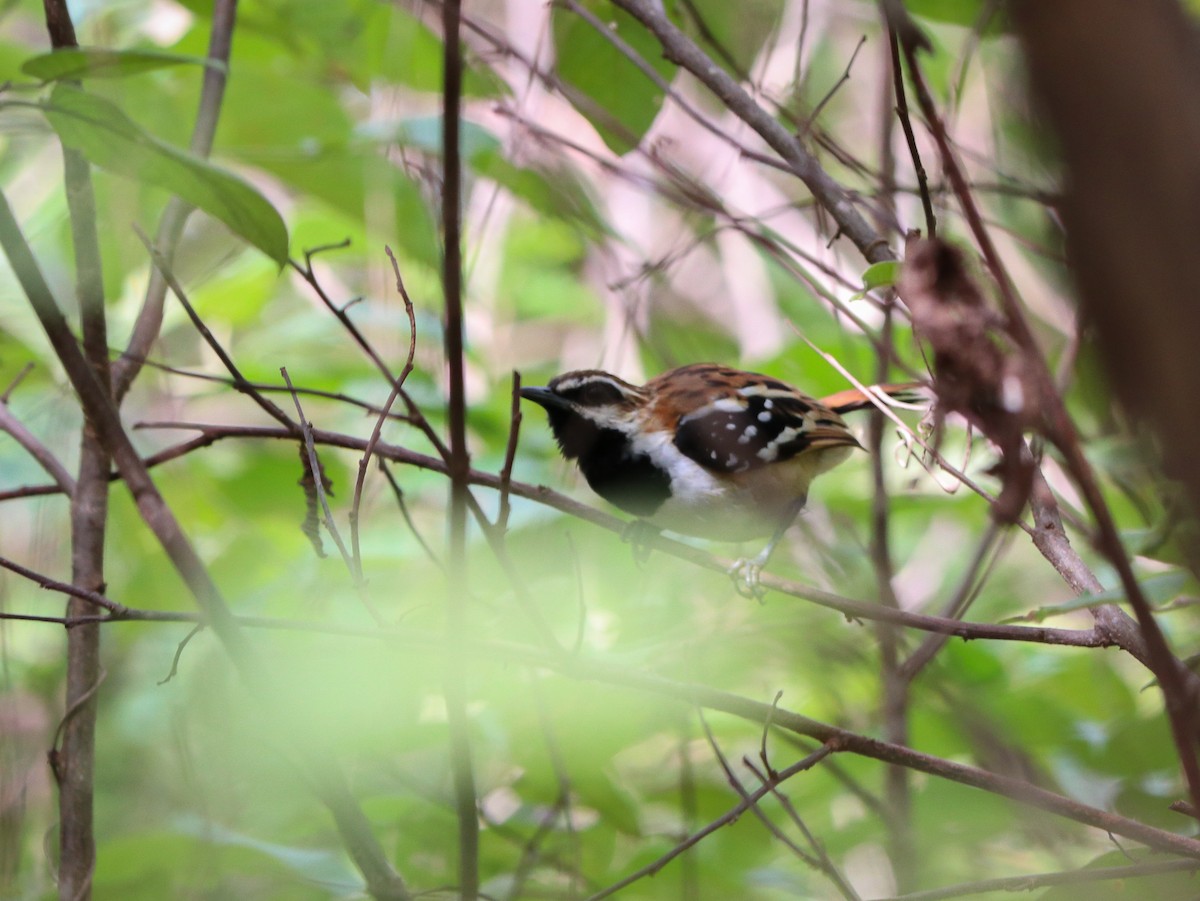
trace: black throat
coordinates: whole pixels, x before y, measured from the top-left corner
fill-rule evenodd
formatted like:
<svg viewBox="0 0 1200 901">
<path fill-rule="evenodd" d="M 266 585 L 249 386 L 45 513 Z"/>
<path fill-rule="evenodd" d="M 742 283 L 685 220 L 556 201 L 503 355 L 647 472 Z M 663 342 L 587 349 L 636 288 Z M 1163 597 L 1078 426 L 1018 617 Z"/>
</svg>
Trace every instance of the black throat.
<svg viewBox="0 0 1200 901">
<path fill-rule="evenodd" d="M 640 517 L 651 517 L 670 495 L 670 477 L 646 455 L 634 451 L 628 437 L 617 429 L 603 428 L 576 414 L 548 408 L 551 427 L 564 456 L 577 461 L 580 469 L 592 490 L 611 503 L 625 511 Z"/>
</svg>

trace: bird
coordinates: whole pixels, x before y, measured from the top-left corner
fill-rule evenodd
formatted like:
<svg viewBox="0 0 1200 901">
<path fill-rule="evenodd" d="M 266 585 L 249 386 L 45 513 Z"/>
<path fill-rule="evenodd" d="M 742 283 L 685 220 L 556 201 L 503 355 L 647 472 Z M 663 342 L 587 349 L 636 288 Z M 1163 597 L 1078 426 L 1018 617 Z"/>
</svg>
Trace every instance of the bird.
<svg viewBox="0 0 1200 901">
<path fill-rule="evenodd" d="M 543 385 L 522 387 L 520 396 L 545 408 L 553 435 L 564 458 L 575 461 L 594 493 L 653 527 L 700 538 L 734 542 L 771 537 L 757 557 L 739 559 L 730 570 L 740 594 L 760 597 L 759 576 L 779 541 L 804 507 L 812 481 L 862 447 L 841 416 L 874 405 L 862 390 L 852 389 L 818 400 L 771 376 L 711 363 L 697 363 L 673 369 L 637 386 L 601 369 L 564 372 Z M 877 386 L 885 395 L 914 401 L 923 394 L 919 383 Z"/>
</svg>

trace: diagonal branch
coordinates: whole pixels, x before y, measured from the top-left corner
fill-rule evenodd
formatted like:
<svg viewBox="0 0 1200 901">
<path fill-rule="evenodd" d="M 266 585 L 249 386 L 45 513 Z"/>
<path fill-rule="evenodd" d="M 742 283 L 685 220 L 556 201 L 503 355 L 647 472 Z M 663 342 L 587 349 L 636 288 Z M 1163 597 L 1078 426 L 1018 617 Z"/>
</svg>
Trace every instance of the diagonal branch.
<svg viewBox="0 0 1200 901">
<path fill-rule="evenodd" d="M 210 64 L 203 67 L 203 79 L 199 105 L 190 143 L 190 152 L 202 158 L 208 157 L 211 151 L 226 85 L 238 0 L 214 0 L 208 57 Z M 142 308 L 138 315 L 126 350 L 114 365 L 113 380 L 114 396 L 120 401 L 130 388 L 161 329 L 167 284 L 161 269 L 153 268 Z M 170 264 L 193 207 L 174 195 L 168 203 L 160 221 L 154 244 L 158 253 Z"/>
<path fill-rule="evenodd" d="M 1120 582 L 1141 629 L 1147 649 L 1146 663 L 1159 681 L 1168 720 L 1191 798 L 1200 807 L 1200 757 L 1197 752 L 1198 696 L 1186 667 L 1174 656 L 1135 575 L 1109 507 L 1098 484 L 1094 470 L 1084 454 L 1076 427 L 1055 387 L 1054 378 L 1036 342 L 1017 294 L 981 217 L 925 80 L 918 60 L 919 41 L 906 38 L 902 28 L 901 40 L 917 99 L 939 149 L 943 167 L 998 290 L 1008 333 L 1023 351 L 1037 394 L 1026 402 L 1037 406 L 1042 431 L 1060 452 L 1096 523 L 1095 545 L 1116 570 Z"/>
<path fill-rule="evenodd" d="M 75 493 L 75 480 L 49 448 L 20 421 L 6 401 L 0 400 L 0 432 L 8 433 L 42 468 L 55 482 L 61 491 L 69 497 Z"/>
<path fill-rule="evenodd" d="M 305 742 L 286 740 L 286 723 L 275 713 L 287 705 L 272 703 L 277 699 L 268 670 L 253 650 L 208 571 L 158 489 L 124 429 L 113 400 L 84 357 L 24 237 L 5 196 L 0 193 L 0 244 L 78 396 L 80 403 L 102 446 L 111 456 L 135 500 L 137 510 L 190 590 L 208 625 L 217 635 L 239 673 L 274 724 L 280 726 L 284 747 L 305 749 Z M 392 869 L 367 820 L 333 768 L 324 764 L 308 751 L 302 751 L 299 764 L 311 788 L 330 809 L 350 853 L 367 880 L 370 892 L 378 898 L 406 899 L 410 897 L 402 880 Z"/>
<path fill-rule="evenodd" d="M 654 33 L 663 47 L 665 57 L 686 69 L 718 97 L 729 110 L 748 125 L 789 164 L 793 172 L 803 181 L 820 205 L 830 213 L 840 232 L 850 239 L 869 262 L 892 260 L 896 257 L 884 239 L 857 210 L 846 190 L 831 177 L 793 134 L 764 109 L 727 73 L 722 69 L 690 38 L 669 20 L 660 4 L 656 5 L 649 0 L 613 0 L 614 5 L 628 12 Z"/>
</svg>

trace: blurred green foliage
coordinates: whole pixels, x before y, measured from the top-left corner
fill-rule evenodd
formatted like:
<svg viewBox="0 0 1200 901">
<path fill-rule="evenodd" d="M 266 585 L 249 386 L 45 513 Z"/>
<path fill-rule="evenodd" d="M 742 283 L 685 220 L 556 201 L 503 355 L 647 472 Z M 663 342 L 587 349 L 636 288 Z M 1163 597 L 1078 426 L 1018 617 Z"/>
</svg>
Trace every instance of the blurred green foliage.
<svg viewBox="0 0 1200 901">
<path fill-rule="evenodd" d="M 416 368 L 406 387 L 436 430 L 444 426 L 438 209 L 440 38 L 428 10 L 370 2 L 242 2 L 212 163 L 185 155 L 203 69 L 162 63 L 204 55 L 211 23 L 206 2 L 83 4 L 74 12 L 90 56 L 46 58 L 39 3 L 20 0 L 0 17 L 0 78 L 12 79 L 0 115 L 0 179 L 61 302 L 73 310 L 73 265 L 55 132 L 63 95 L 28 80 L 83 75 L 85 94 L 62 87 L 154 153 L 154 166 L 86 133 L 75 141 L 94 161 L 111 343 L 118 354 L 139 311 L 150 267 L 131 223 L 153 233 L 170 189 L 198 203 L 174 264 L 199 313 L 249 379 L 278 385 L 281 365 L 298 385 L 382 405 L 390 387 L 308 287 L 277 262 L 349 238 L 349 245 L 313 257 L 318 280 L 396 371 L 408 350 L 408 324 L 382 245 L 393 247 L 417 314 Z M 499 472 L 510 430 L 510 370 L 534 385 L 567 367 L 614 366 L 629 378 L 708 358 L 770 372 L 820 396 L 846 387 L 803 336 L 866 382 L 877 378 L 877 351 L 854 319 L 882 327 L 878 288 L 891 280 L 820 231 L 801 186 L 783 172 L 765 173 L 718 141 L 704 153 L 663 126 L 663 94 L 585 21 L 560 5 L 537 15 L 515 3 L 481 32 L 467 31 L 467 367 L 473 464 Z M 794 598 L 773 595 L 761 606 L 735 596 L 727 577 L 658 553 L 640 564 L 618 534 L 515 497 L 505 540 L 519 586 L 474 529 L 469 554 L 468 710 L 483 826 L 480 867 L 488 897 L 584 897 L 647 865 L 738 803 L 703 727 L 749 791 L 763 736 L 759 726 L 620 685 L 576 679 L 547 664 L 530 611 L 579 656 L 732 692 L 877 737 L 883 736 L 880 630 Z M 457 854 L 443 682 L 445 477 L 423 469 L 393 465 L 423 549 L 382 475 L 370 466 L 360 527 L 366 590 L 388 628 L 372 621 L 330 540 L 321 559 L 300 530 L 305 511 L 295 442 L 229 438 L 154 468 L 155 478 L 238 614 L 292 624 L 251 630 L 254 649 L 281 685 L 300 732 L 341 762 L 384 849 L 411 886 L 450 896 Z M 164 683 L 188 624 L 124 623 L 105 626 L 96 782 L 97 898 L 353 898 L 364 890 L 331 822 L 262 721 L 209 631 L 181 650 L 178 674 Z M 1118 652 L 1011 643 L 950 641 L 912 684 L 905 720 L 913 748 L 1012 775 L 1168 830 L 1189 829 L 1166 805 L 1182 796 L 1173 748 L 1148 672 Z M 1030 312 L 1053 359 L 1073 360 L 1073 310 L 1052 219 L 1027 189 L 1053 189 L 1025 105 L 1012 95 L 1013 48 L 997 25 L 975 46 L 982 3 L 911 3 L 940 50 L 927 58 L 931 82 L 967 116 L 987 99 L 992 120 L 962 126 L 996 143 L 978 178 L 1012 190 L 983 196 L 1037 306 Z M 851 80 L 819 120 L 823 161 L 861 197 L 872 194 L 879 65 L 886 59 L 874 7 L 850 3 L 808 26 L 801 66 L 781 77 L 777 44 L 800 40 L 789 6 L 768 2 L 672 4 L 671 16 L 708 48 L 713 39 L 780 97 L 802 97 L 809 111 L 841 76 L 860 33 L 869 37 Z M 62 712 L 63 633 L 47 623 L 0 622 L 0 840 L 0 898 L 52 897 L 55 797 L 43 760 Z M 1106 836 L 974 789 L 912 773 L 908 837 L 920 887 L 1082 866 L 1108 852 Z M 938 613 L 953 594 L 989 522 L 986 502 L 908 459 L 888 430 L 882 454 L 897 593 L 905 608 Z M 1164 486 L 1141 443 L 1125 433 L 1085 343 L 1068 400 L 1156 603 L 1192 596 Z M 895 894 L 881 764 L 841 753 L 783 786 L 791 805 L 864 898 Z M 838 891 L 747 813 L 620 897 L 835 898 Z M 879 597 L 870 561 L 872 465 L 863 454 L 822 479 L 773 572 L 852 598 Z M 127 423 L 263 423 L 170 298 L 162 334 L 148 366 L 122 410 Z M 11 412 L 72 468 L 81 420 L 67 384 L 8 269 L 0 266 L 0 389 L 34 366 L 7 399 Z M 1031 614 L 1086 629 L 1090 619 L 1020 531 L 996 554 L 966 619 L 993 623 Z M 147 611 L 192 611 L 191 599 L 118 483 L 108 527 L 108 596 Z M 3 501 L 0 553 L 57 578 L 69 571 L 68 503 L 54 495 Z M 513 476 L 602 506 L 557 454 L 540 411 L 526 409 Z M 318 428 L 366 438 L 376 416 L 341 400 L 302 395 L 306 415 Z M 345 535 L 359 454 L 323 448 L 334 514 Z M 676 74 L 654 40 L 622 12 L 585 2 L 666 79 Z M 1192 897 L 1194 877 L 1088 885 L 1089 897 Z M 61 600 L 8 573 L 0 577 L 3 611 L 57 616 Z M 951 425 L 941 449 L 991 491 L 993 457 Z M 0 492 L 46 481 L 28 455 L 0 433 Z M 920 347 L 897 316 L 893 379 L 924 368 Z M 1185 605 L 1161 618 L 1177 649 L 1195 649 L 1197 624 Z M 194 436 L 194 429 L 146 427 L 133 434 L 147 454 Z M 778 770 L 813 749 L 775 731 L 764 742 Z M 224 208 L 230 184 L 249 192 L 258 241 Z M 382 440 L 421 453 L 436 452 L 416 427 L 392 421 Z M 568 99 L 513 62 L 505 41 L 556 75 Z M 1046 468 L 1071 523 L 1083 518 L 1072 490 L 1051 459 Z M 777 798 L 760 809 L 796 842 L 802 836 Z M 900 220 L 920 223 L 914 195 L 900 193 Z M 926 635 L 899 631 L 898 652 L 910 654 Z M 494 518 L 497 493 L 478 488 L 478 502 Z M 721 127 L 749 146 L 753 139 L 730 118 Z M 962 225 L 943 210 L 952 238 Z"/>
</svg>

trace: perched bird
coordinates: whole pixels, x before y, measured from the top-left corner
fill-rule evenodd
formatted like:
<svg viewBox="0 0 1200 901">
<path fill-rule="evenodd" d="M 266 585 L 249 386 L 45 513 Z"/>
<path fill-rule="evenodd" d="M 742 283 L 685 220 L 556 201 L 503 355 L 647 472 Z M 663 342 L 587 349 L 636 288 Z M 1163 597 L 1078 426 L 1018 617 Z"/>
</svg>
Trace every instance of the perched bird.
<svg viewBox="0 0 1200 901">
<path fill-rule="evenodd" d="M 859 444 L 840 414 L 870 407 L 873 403 L 856 388 L 819 401 L 772 377 L 704 362 L 671 370 L 638 387 L 602 370 L 587 370 L 562 373 L 543 387 L 524 387 L 520 396 L 543 406 L 563 457 L 576 462 L 591 488 L 607 501 L 659 528 L 710 539 L 737 541 L 772 536 L 766 548 L 754 558 L 739 560 L 731 572 L 742 593 L 758 593 L 758 574 L 805 503 L 812 479 L 845 460 Z M 909 399 L 918 392 L 918 384 L 880 387 L 884 394 Z"/>
</svg>

